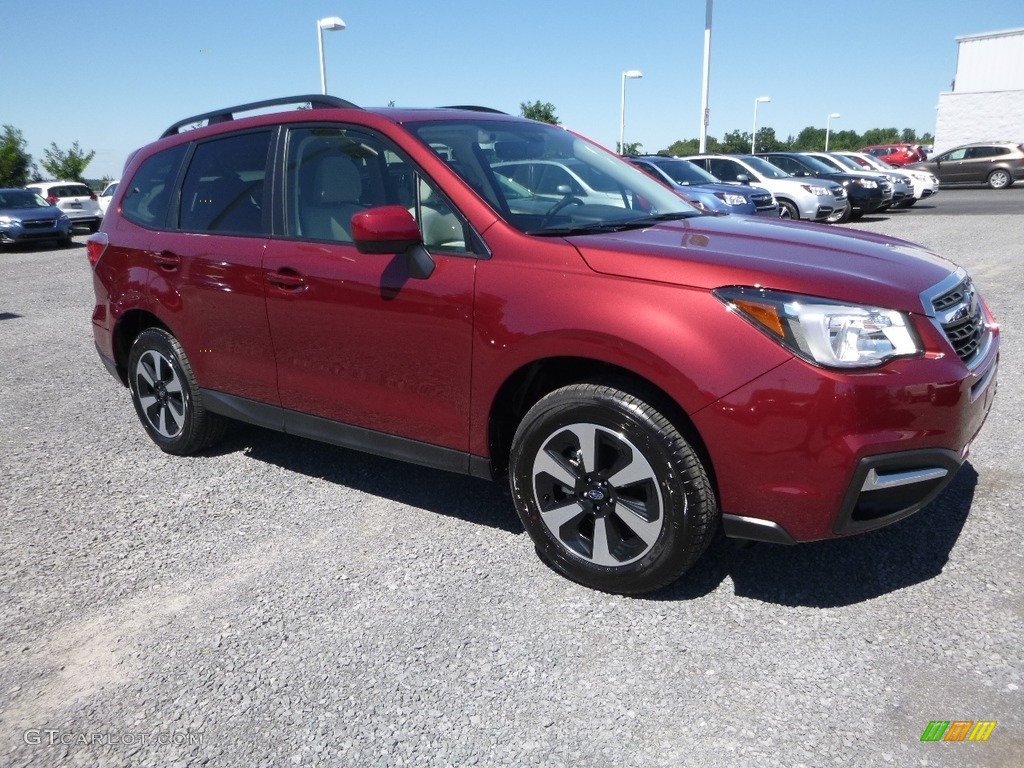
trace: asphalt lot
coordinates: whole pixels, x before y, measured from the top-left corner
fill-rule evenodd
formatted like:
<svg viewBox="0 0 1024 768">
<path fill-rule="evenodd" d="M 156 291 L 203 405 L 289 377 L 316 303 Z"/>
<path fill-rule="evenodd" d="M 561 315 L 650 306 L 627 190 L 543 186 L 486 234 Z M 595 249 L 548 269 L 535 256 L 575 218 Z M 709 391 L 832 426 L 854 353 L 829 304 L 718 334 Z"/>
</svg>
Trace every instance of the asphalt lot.
<svg viewBox="0 0 1024 768">
<path fill-rule="evenodd" d="M 1024 328 L 1024 188 L 1007 190 L 943 190 L 935 202 L 850 225 L 923 243 L 969 268 L 1004 328 L 999 397 L 966 467 L 932 506 L 893 527 L 847 540 L 787 547 L 718 542 L 679 585 L 645 600 L 591 592 L 556 576 L 537 559 L 503 487 L 241 427 L 211 455 L 184 459 L 164 455 L 144 437 L 126 392 L 105 373 L 91 344 L 91 277 L 81 234 L 72 249 L 0 252 L 0 766 L 542 765 L 547 766 L 1018 766 L 1024 750 L 1024 535 L 1021 521 Z M 932 720 L 998 721 L 985 743 L 922 743 L 922 732 Z"/>
</svg>

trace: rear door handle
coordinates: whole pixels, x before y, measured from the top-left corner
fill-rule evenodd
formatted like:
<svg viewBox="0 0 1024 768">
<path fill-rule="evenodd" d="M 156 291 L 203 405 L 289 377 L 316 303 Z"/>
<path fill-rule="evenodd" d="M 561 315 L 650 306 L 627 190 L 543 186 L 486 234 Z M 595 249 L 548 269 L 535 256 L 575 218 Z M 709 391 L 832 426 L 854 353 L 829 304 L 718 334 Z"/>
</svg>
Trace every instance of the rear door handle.
<svg viewBox="0 0 1024 768">
<path fill-rule="evenodd" d="M 153 262 L 162 269 L 169 271 L 177 270 L 181 264 L 181 257 L 169 251 L 164 251 L 153 255 Z"/>
</svg>

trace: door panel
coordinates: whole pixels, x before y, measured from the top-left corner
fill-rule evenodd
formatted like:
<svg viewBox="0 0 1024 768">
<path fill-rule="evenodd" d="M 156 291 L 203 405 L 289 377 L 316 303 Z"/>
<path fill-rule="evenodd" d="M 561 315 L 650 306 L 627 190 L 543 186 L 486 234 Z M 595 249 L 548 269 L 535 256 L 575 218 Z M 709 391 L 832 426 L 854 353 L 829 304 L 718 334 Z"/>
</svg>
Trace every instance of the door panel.
<svg viewBox="0 0 1024 768">
<path fill-rule="evenodd" d="M 285 238 L 269 242 L 264 261 L 268 316 L 276 355 L 281 402 L 286 409 L 463 451 L 468 447 L 470 372 L 476 258 L 467 252 L 468 225 L 436 187 L 426 180 L 389 141 L 367 129 L 334 125 L 292 127 L 286 137 L 283 189 Z M 403 255 L 360 253 L 351 241 L 351 216 L 377 205 L 402 205 L 416 218 L 437 266 L 428 279 L 410 279 Z"/>
</svg>

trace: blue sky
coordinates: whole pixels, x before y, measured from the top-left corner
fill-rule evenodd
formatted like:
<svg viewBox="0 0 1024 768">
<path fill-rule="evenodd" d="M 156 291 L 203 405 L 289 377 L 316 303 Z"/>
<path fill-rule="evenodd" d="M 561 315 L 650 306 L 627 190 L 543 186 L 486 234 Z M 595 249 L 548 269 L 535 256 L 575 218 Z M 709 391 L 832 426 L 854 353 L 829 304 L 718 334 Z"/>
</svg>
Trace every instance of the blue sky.
<svg viewBox="0 0 1024 768">
<path fill-rule="evenodd" d="M 600 0 L 441 1 L 426 3 L 403 0 L 175 0 L 92 0 L 88 2 L 4 0 L 0 62 L 8 87 L 0 109 L 0 122 L 20 129 L 37 164 L 52 141 L 65 150 L 74 142 L 97 153 L 85 175 L 117 177 L 129 152 L 157 137 L 169 124 L 193 114 L 247 101 L 320 91 L 316 19 L 341 15 L 348 29 L 324 34 L 329 92 L 364 106 L 476 103 L 518 114 L 521 102 L 552 102 L 562 123 L 612 148 L 618 139 L 621 72 L 639 68 L 644 79 L 628 81 L 626 140 L 653 152 L 699 134 L 705 0 L 647 0 L 642 3 Z M 809 125 L 824 127 L 828 112 L 841 113 L 832 130 L 896 127 L 934 133 L 937 94 L 948 89 L 955 72 L 957 36 L 1024 27 L 1024 0 L 821 2 L 817 0 L 714 0 L 709 134 L 751 130 L 754 98 L 768 94 L 773 101 L 758 108 L 758 126 L 771 126 L 783 139 Z"/>
</svg>

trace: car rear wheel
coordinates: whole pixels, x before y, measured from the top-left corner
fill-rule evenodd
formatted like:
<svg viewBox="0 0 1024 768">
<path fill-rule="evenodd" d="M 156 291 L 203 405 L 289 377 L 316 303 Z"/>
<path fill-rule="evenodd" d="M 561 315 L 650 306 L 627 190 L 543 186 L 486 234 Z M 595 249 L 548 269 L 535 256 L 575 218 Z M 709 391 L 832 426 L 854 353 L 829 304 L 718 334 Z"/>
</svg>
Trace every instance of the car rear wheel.
<svg viewBox="0 0 1024 768">
<path fill-rule="evenodd" d="M 993 189 L 1003 189 L 1012 186 L 1012 178 L 1009 172 L 1003 169 L 995 169 L 988 175 L 987 182 L 988 186 Z"/>
<path fill-rule="evenodd" d="M 799 220 L 799 211 L 796 205 L 789 201 L 785 200 L 779 200 L 779 218 L 786 220 Z"/>
<path fill-rule="evenodd" d="M 152 440 L 165 452 L 177 455 L 189 455 L 207 448 L 222 437 L 226 423 L 225 419 L 206 410 L 191 366 L 180 344 L 174 336 L 160 328 L 149 328 L 140 333 L 132 345 L 128 363 L 129 385 L 134 405 L 141 422 Z"/>
<path fill-rule="evenodd" d="M 655 590 L 676 580 L 694 564 L 709 543 L 720 517 L 708 475 L 696 452 L 670 420 L 645 400 L 615 387 L 601 384 L 577 384 L 558 389 L 538 401 L 527 413 L 516 432 L 510 462 L 510 482 L 517 510 L 542 559 L 558 572 L 586 586 L 614 593 L 634 594 Z"/>
</svg>

